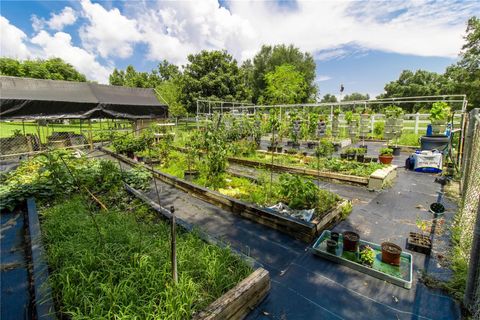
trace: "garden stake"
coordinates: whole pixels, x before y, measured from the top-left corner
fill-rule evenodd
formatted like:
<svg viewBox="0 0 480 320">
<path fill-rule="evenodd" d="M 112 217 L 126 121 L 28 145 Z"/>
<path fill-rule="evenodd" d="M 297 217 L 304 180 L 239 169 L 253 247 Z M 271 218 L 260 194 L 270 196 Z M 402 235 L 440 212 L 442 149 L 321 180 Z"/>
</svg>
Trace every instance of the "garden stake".
<svg viewBox="0 0 480 320">
<path fill-rule="evenodd" d="M 178 282 L 177 266 L 176 253 L 176 232 L 175 228 L 176 226 L 175 215 L 175 211 L 174 206 L 170 206 L 171 218 L 171 255 L 172 273 L 172 277 L 175 284 L 179 283 Z"/>
<path fill-rule="evenodd" d="M 156 192 L 158 205 L 160 205 L 160 197 L 158 189 L 157 182 L 155 176 L 154 169 L 153 171 L 153 166 L 150 166 L 146 165 L 147 168 L 151 167 L 150 168 L 150 170 L 152 174 L 152 178 L 154 183 L 155 189 Z M 150 145 L 148 149 L 149 158 L 152 159 L 151 152 L 151 150 Z"/>
</svg>

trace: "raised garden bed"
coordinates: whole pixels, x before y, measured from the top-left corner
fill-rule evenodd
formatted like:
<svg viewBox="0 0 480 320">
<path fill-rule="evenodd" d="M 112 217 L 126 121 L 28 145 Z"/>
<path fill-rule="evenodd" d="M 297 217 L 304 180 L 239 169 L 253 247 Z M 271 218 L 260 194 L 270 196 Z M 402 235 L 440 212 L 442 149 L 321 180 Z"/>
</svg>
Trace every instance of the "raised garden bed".
<svg viewBox="0 0 480 320">
<path fill-rule="evenodd" d="M 358 252 L 348 252 L 343 250 L 343 236 L 341 233 L 338 239 L 338 246 L 334 254 L 327 250 L 327 240 L 331 239 L 331 234 L 330 230 L 325 230 L 313 245 L 311 250 L 315 254 L 321 257 L 340 264 L 382 280 L 389 282 L 407 289 L 410 289 L 412 285 L 413 271 L 412 272 L 413 260 L 412 255 L 408 253 L 402 252 L 400 256 L 400 266 L 395 266 L 384 263 L 381 258 L 382 252 L 381 246 L 377 244 L 365 241 L 360 239 L 359 244 L 368 246 L 374 250 L 375 254 L 374 260 L 372 266 L 368 266 L 361 263 L 359 259 Z"/>
<path fill-rule="evenodd" d="M 282 215 L 262 208 L 254 204 L 245 202 L 198 185 L 173 176 L 147 166 L 147 167 L 156 177 L 162 181 L 194 196 L 202 200 L 220 207 L 233 213 L 248 219 L 267 226 L 290 235 L 295 238 L 307 242 L 311 242 L 326 228 L 331 226 L 342 217 L 342 209 L 349 201 L 341 201 L 333 208 L 321 216 L 308 222 Z M 117 154 L 105 149 L 101 149 L 105 152 L 130 165 L 138 165 L 138 162 L 125 156 Z"/>
</svg>

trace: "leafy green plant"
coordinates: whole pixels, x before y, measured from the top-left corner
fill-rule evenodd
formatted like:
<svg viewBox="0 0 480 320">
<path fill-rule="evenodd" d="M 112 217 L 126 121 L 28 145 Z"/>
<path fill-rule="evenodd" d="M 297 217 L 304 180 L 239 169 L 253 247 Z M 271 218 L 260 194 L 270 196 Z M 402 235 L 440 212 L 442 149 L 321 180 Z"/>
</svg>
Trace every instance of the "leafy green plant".
<svg viewBox="0 0 480 320">
<path fill-rule="evenodd" d="M 318 157 L 331 157 L 335 149 L 333 143 L 325 139 L 321 139 L 323 140 L 320 140 L 318 145 L 315 151 L 315 155 Z"/>
<path fill-rule="evenodd" d="M 432 122 L 437 121 L 444 121 L 446 122 L 451 113 L 451 108 L 446 102 L 440 101 L 434 103 L 430 111 L 430 116 L 429 118 Z"/>
<path fill-rule="evenodd" d="M 373 134 L 374 132 L 375 137 L 380 138 L 378 137 L 382 137 L 385 129 L 385 123 L 383 122 L 375 122 L 374 127 Z"/>
<path fill-rule="evenodd" d="M 404 115 L 404 110 L 400 107 L 394 105 L 390 105 L 385 108 L 386 118 L 389 119 L 395 119 L 399 118 Z"/>
<path fill-rule="evenodd" d="M 176 240 L 179 280 L 177 285 L 172 285 L 170 269 L 170 227 L 168 222 L 160 220 L 151 223 L 142 219 L 153 214 L 146 206 L 137 203 L 128 206 L 128 211 L 120 210 L 109 210 L 95 215 L 95 224 L 89 216 L 91 212 L 98 213 L 80 196 L 76 196 L 71 199 L 46 208 L 41 208 L 43 240 L 45 244 L 48 262 L 51 269 L 49 280 L 52 288 L 53 297 L 57 303 L 59 318 L 86 319 L 134 318 L 145 319 L 190 319 L 194 313 L 203 309 L 251 273 L 252 269 L 227 248 L 220 248 L 206 243 L 195 233 L 188 233 L 178 229 Z M 99 241 L 99 230 L 103 241 Z"/>
<path fill-rule="evenodd" d="M 149 187 L 152 180 L 152 174 L 148 170 L 141 166 L 137 166 L 133 168 L 132 169 L 125 172 L 125 178 L 124 178 L 126 183 L 137 189 L 143 190 L 147 190 Z"/>
<path fill-rule="evenodd" d="M 375 259 L 375 252 L 371 247 L 367 245 L 360 251 L 360 253 L 359 257 L 361 262 L 366 265 L 371 266 L 373 263 Z"/>
<path fill-rule="evenodd" d="M 289 174 L 282 174 L 279 179 L 280 195 L 283 201 L 288 204 L 290 208 L 297 209 L 309 209 L 315 207 L 318 197 L 317 193 L 319 188 L 311 181 L 305 180 L 298 176 Z"/>
<path fill-rule="evenodd" d="M 342 219 L 346 219 L 349 216 L 353 209 L 352 203 L 353 202 L 349 201 L 343 205 L 341 209 L 341 217 Z"/>
<path fill-rule="evenodd" d="M 345 113 L 345 121 L 348 123 L 346 124 L 351 124 L 354 118 L 353 113 L 352 111 L 348 111 L 346 112 Z"/>
<path fill-rule="evenodd" d="M 393 155 L 393 149 L 389 148 L 382 148 L 381 150 L 380 148 L 379 155 L 384 156 L 382 155 L 391 156 Z"/>
</svg>

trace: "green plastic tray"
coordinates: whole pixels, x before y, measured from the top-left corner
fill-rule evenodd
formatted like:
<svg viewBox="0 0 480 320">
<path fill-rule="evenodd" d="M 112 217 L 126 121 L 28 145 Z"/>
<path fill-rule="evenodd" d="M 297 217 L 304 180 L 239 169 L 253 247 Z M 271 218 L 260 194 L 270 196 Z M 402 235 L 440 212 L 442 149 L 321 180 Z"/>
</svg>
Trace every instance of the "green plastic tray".
<svg viewBox="0 0 480 320">
<path fill-rule="evenodd" d="M 369 245 L 375 252 L 375 259 L 372 267 L 367 266 L 355 261 L 357 261 L 358 253 L 348 252 L 343 252 L 343 234 L 340 234 L 337 247 L 336 254 L 329 253 L 326 249 L 326 240 L 330 239 L 330 230 L 325 230 L 315 242 L 311 249 L 314 254 L 332 261 L 346 266 L 358 271 L 372 276 L 377 278 L 405 288 L 410 290 L 412 283 L 412 272 L 413 258 L 411 254 L 402 251 L 400 259 L 400 266 L 394 266 L 381 262 L 381 246 L 377 244 L 361 240 L 360 239 L 359 245 Z"/>
</svg>

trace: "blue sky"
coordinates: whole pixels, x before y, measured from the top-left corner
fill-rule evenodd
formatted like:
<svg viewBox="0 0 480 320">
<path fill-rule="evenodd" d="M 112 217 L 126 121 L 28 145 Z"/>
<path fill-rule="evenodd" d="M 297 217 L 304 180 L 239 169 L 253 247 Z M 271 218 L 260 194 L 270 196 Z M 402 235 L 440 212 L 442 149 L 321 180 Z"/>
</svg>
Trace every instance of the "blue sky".
<svg viewBox="0 0 480 320">
<path fill-rule="evenodd" d="M 317 81 L 321 95 L 328 93 L 337 94 L 341 82 L 345 87 L 345 93 L 360 92 L 374 96 L 382 92 L 386 82 L 396 79 L 403 69 L 424 69 L 442 73 L 447 66 L 455 62 L 461 47 L 467 19 L 480 11 L 480 1 L 308 1 L 220 1 L 214 0 L 192 1 L 82 1 L 1 1 L 0 13 L 1 55 L 22 59 L 58 56 L 72 64 L 91 80 L 106 82 L 113 68 L 124 68 L 129 64 L 142 71 L 150 71 L 163 58 L 180 65 L 185 63 L 187 54 L 206 49 L 227 49 L 239 62 L 253 57 L 262 44 L 291 43 L 313 54 L 317 64 Z"/>
</svg>

